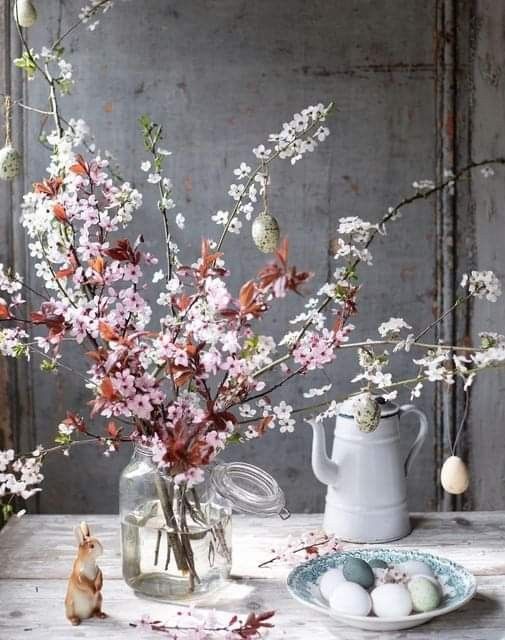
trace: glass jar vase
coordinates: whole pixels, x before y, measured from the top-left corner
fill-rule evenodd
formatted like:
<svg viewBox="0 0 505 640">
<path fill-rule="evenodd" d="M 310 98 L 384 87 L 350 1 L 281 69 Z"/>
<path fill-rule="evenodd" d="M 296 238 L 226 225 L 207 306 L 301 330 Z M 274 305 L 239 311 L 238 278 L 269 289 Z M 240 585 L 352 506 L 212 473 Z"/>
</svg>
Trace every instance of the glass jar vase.
<svg viewBox="0 0 505 640">
<path fill-rule="evenodd" d="M 244 463 L 219 464 L 206 471 L 204 481 L 191 487 L 175 484 L 170 476 L 162 472 L 152 460 L 150 449 L 136 445 L 130 461 L 121 474 L 120 485 L 121 548 L 123 577 L 128 585 L 141 595 L 167 601 L 182 601 L 196 598 L 223 585 L 230 573 L 232 560 L 231 539 L 231 522 L 232 510 L 263 516 L 275 514 L 287 517 L 283 493 L 273 478 L 257 467 Z"/>
</svg>

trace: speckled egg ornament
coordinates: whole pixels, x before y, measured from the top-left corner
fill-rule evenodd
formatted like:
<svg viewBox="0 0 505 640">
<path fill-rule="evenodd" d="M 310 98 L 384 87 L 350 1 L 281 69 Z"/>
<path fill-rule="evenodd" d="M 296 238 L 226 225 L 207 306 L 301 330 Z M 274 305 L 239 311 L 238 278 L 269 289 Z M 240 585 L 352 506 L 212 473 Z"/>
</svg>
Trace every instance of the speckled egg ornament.
<svg viewBox="0 0 505 640">
<path fill-rule="evenodd" d="M 6 134 L 5 145 L 0 151 L 0 179 L 5 180 L 12 180 L 20 175 L 22 171 L 22 156 L 12 145 L 11 141 L 10 122 L 11 101 L 9 95 L 5 99 L 5 130 Z"/>
<path fill-rule="evenodd" d="M 445 491 L 451 494 L 456 495 L 464 493 L 467 489 L 469 485 L 469 475 L 468 470 L 464 462 L 457 456 L 452 455 L 444 463 L 441 470 L 441 484 Z"/>
<path fill-rule="evenodd" d="M 14 7 L 14 17 L 17 23 L 20 27 L 27 28 L 31 27 L 36 22 L 37 18 L 37 12 L 31 0 L 15 0 Z"/>
<path fill-rule="evenodd" d="M 381 406 L 373 396 L 369 393 L 363 393 L 355 399 L 353 406 L 354 418 L 359 430 L 365 432 L 372 432 L 376 430 L 379 424 L 381 416 Z"/>
<path fill-rule="evenodd" d="M 22 158 L 20 153 L 10 145 L 5 145 L 0 151 L 0 179 L 5 180 L 12 180 L 21 174 L 22 162 Z"/>
<path fill-rule="evenodd" d="M 252 237 L 257 248 L 264 253 L 273 253 L 278 246 L 280 235 L 280 230 L 279 225 L 275 217 L 274 217 L 266 211 L 262 211 L 254 220 L 252 224 Z"/>
</svg>

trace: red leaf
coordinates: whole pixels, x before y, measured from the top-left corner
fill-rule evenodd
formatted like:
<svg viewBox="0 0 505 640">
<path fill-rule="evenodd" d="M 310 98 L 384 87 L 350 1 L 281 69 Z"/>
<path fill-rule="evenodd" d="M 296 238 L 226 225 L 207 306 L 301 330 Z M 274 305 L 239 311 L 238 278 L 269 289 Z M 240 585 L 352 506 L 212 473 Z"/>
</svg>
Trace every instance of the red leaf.
<svg viewBox="0 0 505 640">
<path fill-rule="evenodd" d="M 7 319 L 11 317 L 10 311 L 9 310 L 8 305 L 2 302 L 1 304 L 0 302 L 0 319 Z"/>
<path fill-rule="evenodd" d="M 111 379 L 109 377 L 105 377 L 100 384 L 100 388 L 101 394 L 105 399 L 110 401 L 114 399 L 116 395 Z"/>
<path fill-rule="evenodd" d="M 177 309 L 183 312 L 188 308 L 192 300 L 192 297 L 186 294 L 182 294 L 178 296 L 177 296 L 174 302 Z"/>
<path fill-rule="evenodd" d="M 105 262 L 104 258 L 101 256 L 99 256 L 93 260 L 90 260 L 89 263 L 90 267 L 95 271 L 100 274 L 104 273 L 106 263 Z"/>
<path fill-rule="evenodd" d="M 69 426 L 72 426 L 82 433 L 86 433 L 86 425 L 84 419 L 76 414 L 71 412 L 67 411 L 67 416 L 63 423 Z"/>
<path fill-rule="evenodd" d="M 104 253 L 113 259 L 121 262 L 122 261 L 129 262 L 135 265 L 139 263 L 141 256 L 140 252 L 133 249 L 128 239 L 117 240 L 116 245 L 104 251 Z"/>
<path fill-rule="evenodd" d="M 42 193 L 51 197 L 53 197 L 57 195 L 63 183 L 63 178 L 56 177 L 38 183 L 34 183 L 34 191 L 38 193 Z"/>
<path fill-rule="evenodd" d="M 67 218 L 65 207 L 59 203 L 55 203 L 53 206 L 53 212 L 56 219 L 64 223 L 68 221 L 68 216 Z"/>
<path fill-rule="evenodd" d="M 115 331 L 111 325 L 103 321 L 99 321 L 99 330 L 101 338 L 107 341 L 118 341 L 120 338 L 119 334 Z"/>
<path fill-rule="evenodd" d="M 114 439 L 118 437 L 120 431 L 117 427 L 114 421 L 112 421 L 112 420 L 108 422 L 107 427 L 107 432 L 110 437 Z"/>
<path fill-rule="evenodd" d="M 89 175 L 89 166 L 80 154 L 76 156 L 76 163 L 70 166 L 70 171 L 79 175 Z"/>
<path fill-rule="evenodd" d="M 55 272 L 56 277 L 59 279 L 63 279 L 72 276 L 75 272 L 75 268 L 72 266 L 61 269 Z"/>
</svg>

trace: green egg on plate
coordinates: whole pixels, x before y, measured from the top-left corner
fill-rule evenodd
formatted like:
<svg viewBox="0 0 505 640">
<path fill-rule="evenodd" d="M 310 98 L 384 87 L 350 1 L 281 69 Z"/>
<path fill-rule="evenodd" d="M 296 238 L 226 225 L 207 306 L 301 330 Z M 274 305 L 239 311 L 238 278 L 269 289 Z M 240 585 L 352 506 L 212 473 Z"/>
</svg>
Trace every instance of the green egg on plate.
<svg viewBox="0 0 505 640">
<path fill-rule="evenodd" d="M 435 609 L 440 605 L 441 597 L 440 589 L 436 585 L 433 580 L 423 576 L 416 576 L 410 580 L 407 586 L 412 600 L 414 610 L 417 612 L 427 612 Z"/>
</svg>

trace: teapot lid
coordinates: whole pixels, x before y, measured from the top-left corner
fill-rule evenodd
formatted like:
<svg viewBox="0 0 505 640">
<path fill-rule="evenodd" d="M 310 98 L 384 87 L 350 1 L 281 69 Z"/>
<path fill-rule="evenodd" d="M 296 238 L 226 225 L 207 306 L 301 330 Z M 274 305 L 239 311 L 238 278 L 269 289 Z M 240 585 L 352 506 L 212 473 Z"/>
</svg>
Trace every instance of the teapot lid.
<svg viewBox="0 0 505 640">
<path fill-rule="evenodd" d="M 253 465 L 242 462 L 232 462 L 218 465 L 213 469 L 210 480 L 212 489 L 220 496 L 231 503 L 234 510 L 240 513 L 252 514 L 262 517 L 273 515 L 278 515 L 283 519 L 289 518 L 290 513 L 285 506 L 285 498 L 284 493 L 274 478 L 262 469 Z"/>
<path fill-rule="evenodd" d="M 399 405 L 389 400 L 385 400 L 380 396 L 373 396 L 378 402 L 381 408 L 381 418 L 391 417 L 397 414 L 399 410 Z M 350 418 L 354 418 L 354 405 L 355 397 L 351 397 L 339 404 L 338 412 L 339 416 Z"/>
</svg>

